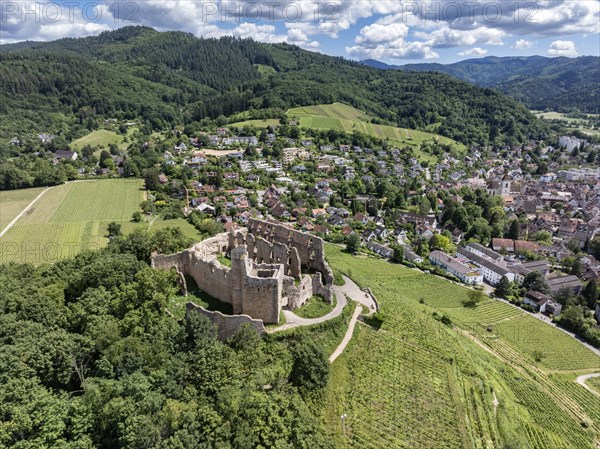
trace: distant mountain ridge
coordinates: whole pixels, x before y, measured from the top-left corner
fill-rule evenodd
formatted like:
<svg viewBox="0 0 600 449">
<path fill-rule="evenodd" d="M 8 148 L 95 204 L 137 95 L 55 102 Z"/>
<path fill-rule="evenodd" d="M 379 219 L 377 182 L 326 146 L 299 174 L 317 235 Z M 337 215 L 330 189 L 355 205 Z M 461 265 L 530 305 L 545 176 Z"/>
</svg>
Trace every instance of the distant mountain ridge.
<svg viewBox="0 0 600 449">
<path fill-rule="evenodd" d="M 391 65 L 372 59 L 361 61 L 363 64 L 380 69 L 397 70 L 408 72 L 438 72 L 447 74 L 482 87 L 494 88 L 522 102 L 531 109 L 551 109 L 561 112 L 570 112 L 577 109 L 589 113 L 600 113 L 600 58 L 593 56 L 583 56 L 575 58 L 558 57 L 554 58 L 540 56 L 518 57 L 489 57 L 470 59 L 450 64 L 426 63 L 399 65 Z"/>
<path fill-rule="evenodd" d="M 145 27 L 126 27 L 91 37 L 74 39 L 69 38 L 43 43 L 30 42 L 0 47 L 0 133 L 6 139 L 35 130 L 39 131 L 96 129 L 98 124 L 109 118 L 138 121 L 153 129 L 163 129 L 252 110 L 284 111 L 294 107 L 341 102 L 367 113 L 375 123 L 436 133 L 464 144 L 518 143 L 530 138 L 544 138 L 549 128 L 520 104 L 498 92 L 475 86 L 444 74 L 378 70 L 356 62 L 312 52 L 287 44 L 266 44 L 239 38 L 202 39 L 184 32 L 161 32 Z"/>
</svg>

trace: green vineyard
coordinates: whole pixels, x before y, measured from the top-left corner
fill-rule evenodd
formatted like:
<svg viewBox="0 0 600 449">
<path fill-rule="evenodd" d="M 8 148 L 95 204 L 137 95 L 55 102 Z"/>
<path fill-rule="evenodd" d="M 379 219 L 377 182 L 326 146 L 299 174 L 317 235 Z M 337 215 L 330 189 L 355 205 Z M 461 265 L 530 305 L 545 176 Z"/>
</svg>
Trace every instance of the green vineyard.
<svg viewBox="0 0 600 449">
<path fill-rule="evenodd" d="M 327 250 L 330 264 L 362 285 L 371 287 L 379 301 L 385 318 L 382 328 L 377 331 L 366 325 L 358 327 L 346 353 L 334 363 L 323 420 L 325 428 L 339 448 L 467 448 L 478 449 L 501 448 L 554 449 L 595 448 L 600 441 L 600 399 L 576 383 L 574 371 L 587 372 L 600 366 L 600 358 L 568 335 L 530 316 L 526 312 L 502 302 L 490 299 L 473 309 L 461 306 L 467 289 L 446 280 L 376 259 L 365 260 L 347 254 L 331 245 Z M 434 317 L 448 316 L 455 325 L 449 327 Z M 541 361 L 532 358 L 532 350 L 543 350 Z"/>
</svg>

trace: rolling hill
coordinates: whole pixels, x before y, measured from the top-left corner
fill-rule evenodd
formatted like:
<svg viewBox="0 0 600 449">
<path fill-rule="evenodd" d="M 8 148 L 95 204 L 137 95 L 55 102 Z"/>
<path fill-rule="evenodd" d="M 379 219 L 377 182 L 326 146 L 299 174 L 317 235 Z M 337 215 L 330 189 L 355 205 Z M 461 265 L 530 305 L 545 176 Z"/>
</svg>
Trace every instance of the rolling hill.
<svg viewBox="0 0 600 449">
<path fill-rule="evenodd" d="M 409 72 L 436 72 L 448 74 L 462 80 L 484 87 L 494 88 L 522 102 L 530 108 L 542 110 L 548 108 L 561 112 L 569 112 L 575 110 L 591 113 L 600 113 L 600 58 L 591 56 L 572 58 L 561 57 L 551 58 L 539 56 L 523 57 L 491 57 L 466 60 L 451 64 L 425 63 L 420 64 L 390 65 L 374 60 L 364 60 L 363 64 L 376 68 L 390 70 L 394 69 Z"/>
<path fill-rule="evenodd" d="M 374 69 L 355 62 L 311 52 L 286 44 L 265 44 L 228 37 L 217 39 L 201 39 L 183 32 L 160 32 L 144 27 L 126 27 L 93 37 L 3 46 L 0 52 L 0 94 L 5 100 L 0 106 L 0 128 L 5 139 L 30 130 L 71 132 L 83 128 L 94 130 L 102 119 L 111 118 L 140 121 L 154 130 L 254 109 L 287 109 L 302 106 L 343 102 L 367 113 L 381 124 L 426 131 L 435 125 L 437 133 L 463 143 L 518 142 L 530 137 L 544 137 L 546 127 L 520 104 L 492 90 L 479 88 L 445 75 L 434 73 L 407 73 Z"/>
<path fill-rule="evenodd" d="M 421 144 L 426 141 L 435 141 L 441 144 L 452 146 L 459 151 L 465 150 L 465 146 L 451 139 L 434 133 L 373 123 L 371 117 L 359 110 L 343 103 L 335 103 L 292 108 L 288 110 L 286 114 L 289 119 L 296 119 L 301 127 L 322 130 L 327 130 L 331 129 L 346 132 L 350 134 L 356 131 L 380 139 L 387 140 L 391 143 L 403 147 L 411 147 L 418 151 Z M 262 120 L 248 120 L 229 124 L 230 127 L 241 127 L 249 125 L 261 128 L 278 125 L 279 121 L 275 119 L 266 119 Z M 430 155 L 419 151 L 419 156 L 424 159 L 431 159 Z"/>
</svg>

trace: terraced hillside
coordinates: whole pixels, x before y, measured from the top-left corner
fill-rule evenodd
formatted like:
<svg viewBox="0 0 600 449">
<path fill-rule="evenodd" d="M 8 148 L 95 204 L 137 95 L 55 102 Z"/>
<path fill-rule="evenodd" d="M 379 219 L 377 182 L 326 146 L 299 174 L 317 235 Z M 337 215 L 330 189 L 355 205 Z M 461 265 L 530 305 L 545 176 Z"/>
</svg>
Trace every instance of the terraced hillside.
<svg viewBox="0 0 600 449">
<path fill-rule="evenodd" d="M 349 256 L 336 247 L 328 247 L 328 260 L 333 267 L 350 276 L 360 285 L 371 287 L 381 304 L 385 320 L 379 331 L 365 324 L 358 327 L 348 349 L 332 366 L 332 374 L 323 419 L 326 430 L 339 448 L 390 448 L 395 447 L 428 448 L 595 448 L 600 441 L 599 399 L 574 381 L 575 375 L 600 370 L 600 358 L 569 336 L 504 303 L 488 300 L 474 309 L 462 307 L 467 289 L 446 280 L 383 261 Z M 542 357 L 533 357 L 536 350 L 542 353 Z"/>
</svg>

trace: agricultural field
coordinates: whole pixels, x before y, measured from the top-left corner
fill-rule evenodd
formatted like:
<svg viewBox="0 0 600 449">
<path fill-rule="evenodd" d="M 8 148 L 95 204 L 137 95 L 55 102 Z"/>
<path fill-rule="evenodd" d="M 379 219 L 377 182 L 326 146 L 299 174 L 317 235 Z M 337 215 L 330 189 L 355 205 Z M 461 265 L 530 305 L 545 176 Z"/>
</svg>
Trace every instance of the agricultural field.
<svg viewBox="0 0 600 449">
<path fill-rule="evenodd" d="M 600 394 L 600 377 L 595 377 L 587 380 L 586 383 L 587 385 L 596 391 Z"/>
<path fill-rule="evenodd" d="M 511 306 L 491 299 L 470 310 L 461 305 L 467 289 L 443 279 L 376 259 L 365 260 L 350 256 L 334 246 L 327 246 L 328 262 L 336 269 L 352 278 L 361 286 L 370 286 L 380 303 L 385 320 L 379 331 L 361 323 L 344 354 L 333 364 L 327 399 L 322 418 L 324 427 L 338 448 L 389 448 L 393 447 L 434 448 L 594 448 L 600 440 L 599 400 L 574 381 L 577 373 L 588 373 L 600 368 L 600 358 L 570 337 Z M 546 344 L 534 341 L 510 329 L 531 327 Z M 545 356 L 538 361 L 531 356 L 531 350 L 542 348 Z M 433 316 L 446 315 L 455 325 L 447 326 Z M 344 423 L 339 417 L 345 413 Z"/>
<path fill-rule="evenodd" d="M 22 210 L 42 192 L 47 188 L 41 187 L 39 188 L 33 188 L 17 190 L 4 191 L 0 191 L 0 232 L 16 217 L 20 214 Z"/>
<path fill-rule="evenodd" d="M 107 224 L 113 221 L 121 223 L 128 223 L 134 211 L 139 210 L 139 204 L 143 199 L 142 180 L 130 179 L 115 179 L 111 180 L 79 181 L 56 186 L 47 191 L 0 239 L 0 262 L 30 262 L 36 264 L 55 261 L 72 255 L 84 249 L 100 248 L 108 242 L 105 236 Z"/>
<path fill-rule="evenodd" d="M 70 143 L 70 148 L 76 151 L 80 151 L 84 146 L 89 145 L 93 147 L 97 146 L 103 149 L 107 149 L 111 143 L 118 146 L 121 151 L 126 150 L 128 143 L 124 141 L 125 137 L 117 132 L 105 129 L 98 129 Z M 131 135 L 138 129 L 134 127 L 129 127 L 127 135 Z"/>
</svg>

